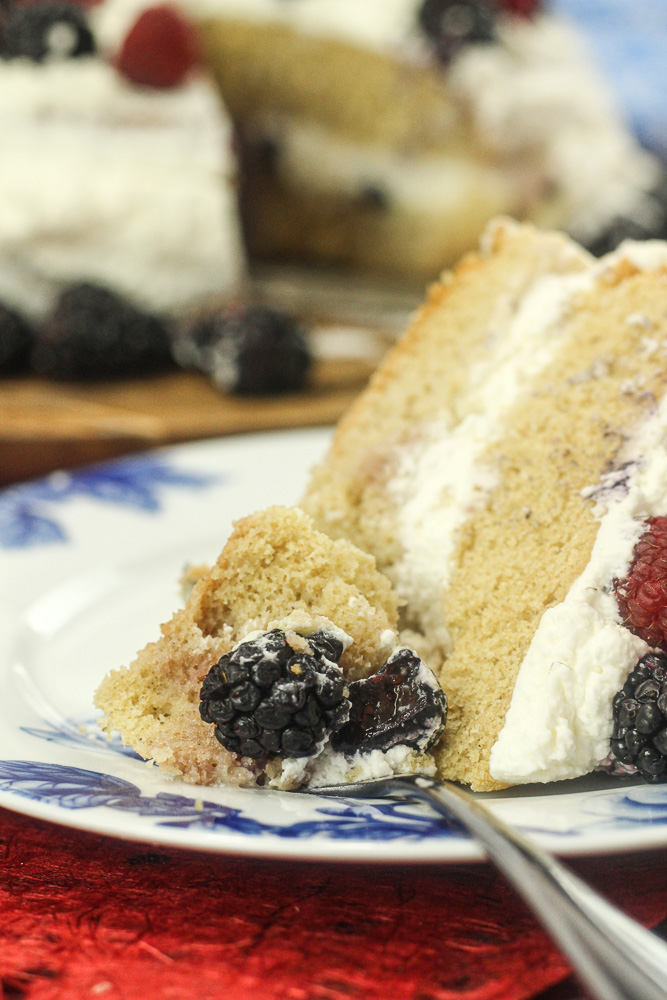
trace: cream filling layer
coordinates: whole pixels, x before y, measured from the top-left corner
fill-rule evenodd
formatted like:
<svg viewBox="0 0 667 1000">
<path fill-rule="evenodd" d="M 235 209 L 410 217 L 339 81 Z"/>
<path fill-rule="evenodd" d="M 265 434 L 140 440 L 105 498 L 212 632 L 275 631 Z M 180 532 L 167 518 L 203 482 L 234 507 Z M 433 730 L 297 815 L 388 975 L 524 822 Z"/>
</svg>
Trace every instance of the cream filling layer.
<svg viewBox="0 0 667 1000">
<path fill-rule="evenodd" d="M 422 214 L 428 225 L 438 224 L 438 217 L 459 216 L 462 206 L 482 204 L 488 207 L 488 214 L 517 214 L 525 193 L 525 179 L 522 172 L 459 152 L 443 153 L 398 152 L 379 146 L 353 142 L 306 120 L 281 118 L 254 122 L 250 131 L 277 143 L 276 172 L 290 186 L 303 191 L 355 200 L 361 205 L 366 192 L 374 191 L 387 198 L 387 212 L 408 211 Z"/>
<path fill-rule="evenodd" d="M 456 410 L 442 415 L 438 423 L 426 428 L 420 444 L 411 443 L 398 454 L 398 467 L 388 486 L 398 514 L 397 532 L 403 556 L 387 571 L 399 595 L 413 609 L 422 609 L 415 624 L 434 637 L 445 651 L 450 644 L 442 613 L 441 596 L 449 583 L 460 529 L 497 483 L 497 472 L 485 462 L 483 456 L 504 431 L 503 417 L 540 372 L 546 369 L 559 344 L 559 330 L 567 317 L 570 300 L 593 283 L 593 273 L 592 269 L 565 275 L 547 275 L 537 278 L 519 304 L 502 336 L 490 337 L 489 348 L 471 369 L 467 390 L 456 402 Z"/>
</svg>

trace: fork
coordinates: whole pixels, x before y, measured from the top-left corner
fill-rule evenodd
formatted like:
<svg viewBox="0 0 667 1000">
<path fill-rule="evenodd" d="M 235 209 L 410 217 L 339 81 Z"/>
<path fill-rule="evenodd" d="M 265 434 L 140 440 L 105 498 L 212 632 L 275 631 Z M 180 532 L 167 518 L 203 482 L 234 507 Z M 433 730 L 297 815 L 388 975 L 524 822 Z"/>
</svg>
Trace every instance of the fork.
<svg viewBox="0 0 667 1000">
<path fill-rule="evenodd" d="M 425 775 L 411 774 L 308 789 L 311 794 L 347 798 L 368 798 L 419 799 L 450 820 L 452 816 L 479 841 L 488 856 L 527 903 L 569 960 L 578 978 L 596 1000 L 667 1000 L 667 944 L 610 904 L 542 848 L 505 824 L 469 793 L 454 785 Z"/>
</svg>

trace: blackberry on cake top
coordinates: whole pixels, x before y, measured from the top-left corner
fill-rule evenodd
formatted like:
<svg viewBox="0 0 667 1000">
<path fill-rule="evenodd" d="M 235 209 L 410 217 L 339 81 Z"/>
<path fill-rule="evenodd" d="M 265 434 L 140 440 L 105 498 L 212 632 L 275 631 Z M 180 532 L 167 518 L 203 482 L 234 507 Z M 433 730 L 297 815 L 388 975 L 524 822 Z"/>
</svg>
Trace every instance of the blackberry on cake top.
<svg viewBox="0 0 667 1000">
<path fill-rule="evenodd" d="M 433 44 L 438 57 L 444 63 L 448 63 L 465 45 L 473 43 L 492 43 L 495 39 L 495 28 L 496 12 L 492 3 L 485 0 L 423 0 L 418 16 L 420 25 Z"/>
<path fill-rule="evenodd" d="M 85 12 L 80 5 L 62 0 L 37 0 L 37 2 L 15 3 L 9 6 L 4 16 L 0 38 L 0 57 L 7 60 L 24 57 L 39 62 L 80 57 L 95 54 L 96 44 Z"/>
</svg>

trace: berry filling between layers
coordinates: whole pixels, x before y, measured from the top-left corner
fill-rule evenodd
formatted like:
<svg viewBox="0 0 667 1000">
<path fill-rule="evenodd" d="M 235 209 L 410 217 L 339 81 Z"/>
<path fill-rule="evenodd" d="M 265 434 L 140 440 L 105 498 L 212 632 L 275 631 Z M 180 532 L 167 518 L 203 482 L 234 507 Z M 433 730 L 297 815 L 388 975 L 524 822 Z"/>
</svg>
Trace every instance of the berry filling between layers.
<svg viewBox="0 0 667 1000">
<path fill-rule="evenodd" d="M 293 790 L 306 784 L 314 786 L 400 772 L 434 772 L 434 762 L 427 752 L 437 741 L 446 723 L 447 699 L 434 675 L 411 649 L 397 648 L 374 676 L 347 684 L 338 663 L 350 639 L 334 626 L 301 634 L 290 629 L 273 628 L 266 632 L 251 634 L 211 668 L 201 687 L 200 713 L 203 721 L 214 725 L 216 738 L 225 749 L 241 758 L 249 758 L 260 771 L 259 779 L 275 787 Z"/>
</svg>

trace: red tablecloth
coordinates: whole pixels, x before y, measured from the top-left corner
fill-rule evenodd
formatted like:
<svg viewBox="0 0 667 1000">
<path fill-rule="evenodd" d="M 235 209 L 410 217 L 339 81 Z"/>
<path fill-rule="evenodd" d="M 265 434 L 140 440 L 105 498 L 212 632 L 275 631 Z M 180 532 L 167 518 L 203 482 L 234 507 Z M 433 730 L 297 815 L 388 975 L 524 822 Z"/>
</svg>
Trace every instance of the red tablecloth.
<svg viewBox="0 0 667 1000">
<path fill-rule="evenodd" d="M 3 997 L 33 1000 L 147 1000 L 205 1000 L 486 1000 L 517 1000 L 533 996 L 567 975 L 566 965 L 512 891 L 489 865 L 351 865 L 283 862 L 187 852 L 119 841 L 63 828 L 0 810 L 0 980 Z M 667 851 L 580 860 L 573 865 L 589 881 L 643 922 L 654 926 L 667 915 Z"/>
</svg>

